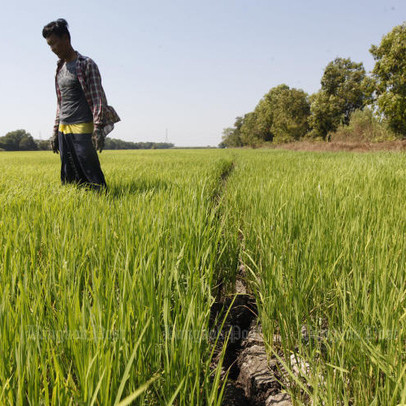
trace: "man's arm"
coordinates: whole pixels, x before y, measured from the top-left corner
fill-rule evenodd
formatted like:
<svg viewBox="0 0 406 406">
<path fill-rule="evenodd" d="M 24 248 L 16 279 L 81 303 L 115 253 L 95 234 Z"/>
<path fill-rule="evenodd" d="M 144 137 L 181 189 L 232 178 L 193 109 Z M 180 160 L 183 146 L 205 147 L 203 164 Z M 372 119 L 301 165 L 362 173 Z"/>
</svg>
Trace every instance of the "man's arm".
<svg viewBox="0 0 406 406">
<path fill-rule="evenodd" d="M 57 108 L 56 117 L 53 129 L 53 133 L 51 138 L 50 140 L 50 144 L 51 148 L 54 153 L 58 153 L 59 151 L 59 145 L 58 134 L 60 119 L 60 112 L 59 101 L 57 104 Z"/>
<path fill-rule="evenodd" d="M 92 109 L 94 129 L 92 139 L 95 149 L 102 153 L 105 136 L 103 131 L 104 121 L 104 114 L 103 110 L 107 103 L 105 94 L 103 88 L 102 89 L 101 76 L 99 70 L 95 62 L 89 58 L 87 62 L 86 70 L 85 74 L 86 78 L 86 84 L 88 88 L 90 97 L 92 104 L 91 109 Z"/>
<path fill-rule="evenodd" d="M 57 135 L 58 133 L 60 120 L 59 118 L 60 114 L 60 110 L 59 103 L 57 103 L 57 106 L 56 117 L 53 129 L 53 135 Z"/>
<path fill-rule="evenodd" d="M 80 74 L 82 86 L 85 92 L 86 98 L 91 109 L 93 117 L 94 130 L 93 137 L 95 148 L 101 152 L 104 147 L 104 140 L 106 136 L 114 127 L 114 123 L 120 121 L 120 119 L 115 111 L 112 107 L 107 105 L 107 99 L 102 84 L 101 76 L 97 65 L 91 58 L 86 58 L 85 65 Z"/>
<path fill-rule="evenodd" d="M 101 81 L 101 76 L 98 68 L 95 62 L 89 58 L 87 61 L 85 73 L 85 79 L 92 105 L 90 106 L 92 111 L 93 117 L 93 121 L 95 129 L 102 129 L 103 125 L 103 107 L 106 103 L 105 96 Z"/>
</svg>

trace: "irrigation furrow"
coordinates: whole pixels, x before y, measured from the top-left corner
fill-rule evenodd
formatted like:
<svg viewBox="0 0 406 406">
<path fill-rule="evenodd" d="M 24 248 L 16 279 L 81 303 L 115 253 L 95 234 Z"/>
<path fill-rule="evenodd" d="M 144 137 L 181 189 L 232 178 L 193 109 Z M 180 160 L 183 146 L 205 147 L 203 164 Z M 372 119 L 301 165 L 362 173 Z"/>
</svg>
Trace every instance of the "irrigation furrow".
<svg viewBox="0 0 406 406">
<path fill-rule="evenodd" d="M 219 255 L 224 257 L 219 263 L 216 301 L 213 304 L 211 310 L 210 328 L 214 337 L 218 337 L 218 341 L 214 343 L 216 356 L 213 361 L 213 370 L 222 362 L 222 375 L 227 381 L 222 405 L 263 405 L 267 401 L 271 401 L 282 406 L 290 405 L 290 399 L 281 393 L 279 367 L 274 361 L 272 370 L 270 368 L 264 342 L 258 323 L 258 315 L 255 297 L 249 290 L 241 257 L 245 245 L 241 234 L 236 245 L 227 241 L 228 235 L 224 233 L 224 238 L 219 249 Z M 235 161 L 224 164 L 220 174 L 217 186 L 213 194 L 213 203 L 219 223 L 225 224 L 229 213 L 228 208 L 221 203 L 227 188 L 227 182 L 232 174 L 235 167 Z"/>
</svg>

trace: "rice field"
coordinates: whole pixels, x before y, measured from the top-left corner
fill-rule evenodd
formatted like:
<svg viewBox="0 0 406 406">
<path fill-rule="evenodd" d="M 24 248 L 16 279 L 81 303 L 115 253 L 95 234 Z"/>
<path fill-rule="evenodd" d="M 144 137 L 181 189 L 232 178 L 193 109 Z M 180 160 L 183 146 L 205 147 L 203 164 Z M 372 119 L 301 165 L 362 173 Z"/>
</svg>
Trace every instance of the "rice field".
<svg viewBox="0 0 406 406">
<path fill-rule="evenodd" d="M 9 405 L 222 405 L 225 380 L 220 376 L 222 363 L 212 364 L 215 337 L 211 334 L 209 320 L 219 280 L 232 282 L 241 263 L 246 271 L 247 283 L 257 301 L 258 313 L 270 357 L 276 357 L 288 372 L 284 386 L 297 404 L 330 405 L 394 405 L 406 403 L 405 301 L 406 159 L 402 153 L 322 153 L 262 150 L 177 150 L 169 151 L 105 151 L 100 156 L 109 189 L 105 195 L 59 183 L 59 157 L 46 152 L 0 152 L 0 404 Z M 294 361 L 306 366 L 294 374 Z"/>
<path fill-rule="evenodd" d="M 235 246 L 240 246 L 240 253 L 258 304 L 259 316 L 270 354 L 278 358 L 290 372 L 299 364 L 299 375 L 289 374 L 289 390 L 298 403 L 324 405 L 397 405 L 406 403 L 406 245 L 405 241 L 406 221 L 406 158 L 404 154 L 383 152 L 374 154 L 289 152 L 285 151 L 254 151 L 239 154 L 236 169 L 227 186 L 226 206 L 234 206 L 226 229 Z M 275 350 L 275 336 L 280 338 L 279 348 L 283 356 Z M 238 228 L 243 236 L 240 244 L 235 234 Z"/>
</svg>

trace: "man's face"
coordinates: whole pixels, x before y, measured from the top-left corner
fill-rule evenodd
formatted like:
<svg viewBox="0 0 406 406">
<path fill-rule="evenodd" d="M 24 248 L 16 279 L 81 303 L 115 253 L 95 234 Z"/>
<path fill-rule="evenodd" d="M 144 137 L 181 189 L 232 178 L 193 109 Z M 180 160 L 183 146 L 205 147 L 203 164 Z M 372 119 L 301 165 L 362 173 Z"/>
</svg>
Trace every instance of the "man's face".
<svg viewBox="0 0 406 406">
<path fill-rule="evenodd" d="M 54 34 L 53 34 L 46 38 L 46 40 L 51 49 L 60 59 L 65 59 L 63 58 L 67 55 L 67 51 L 69 50 L 70 43 L 68 35 L 63 35 L 65 36 L 60 37 Z"/>
</svg>

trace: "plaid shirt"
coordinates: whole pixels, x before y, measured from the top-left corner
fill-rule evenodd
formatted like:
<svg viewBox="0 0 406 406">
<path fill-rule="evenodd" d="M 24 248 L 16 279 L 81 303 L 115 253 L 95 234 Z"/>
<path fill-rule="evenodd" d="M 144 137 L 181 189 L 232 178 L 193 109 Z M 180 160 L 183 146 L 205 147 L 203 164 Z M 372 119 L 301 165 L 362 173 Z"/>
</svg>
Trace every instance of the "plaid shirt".
<svg viewBox="0 0 406 406">
<path fill-rule="evenodd" d="M 107 101 L 105 93 L 102 86 L 100 73 L 96 64 L 91 58 L 83 56 L 77 52 L 76 66 L 77 76 L 93 116 L 93 121 L 95 130 L 102 130 L 105 136 L 112 131 L 116 122 L 120 121 L 120 119 L 113 107 L 107 105 Z M 58 85 L 57 76 L 64 63 L 64 60 L 58 60 L 57 69 L 55 78 L 55 82 L 57 97 L 57 110 L 54 128 L 54 133 L 57 135 L 60 121 L 61 91 Z"/>
</svg>

